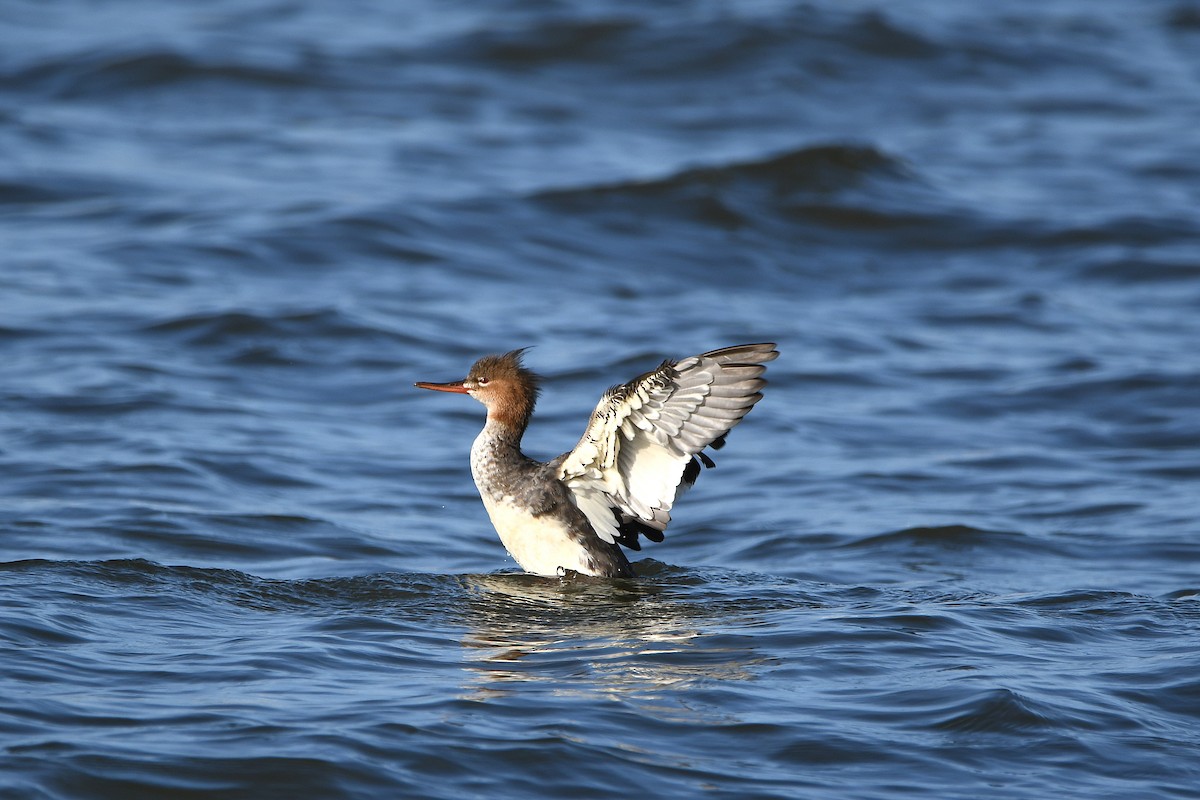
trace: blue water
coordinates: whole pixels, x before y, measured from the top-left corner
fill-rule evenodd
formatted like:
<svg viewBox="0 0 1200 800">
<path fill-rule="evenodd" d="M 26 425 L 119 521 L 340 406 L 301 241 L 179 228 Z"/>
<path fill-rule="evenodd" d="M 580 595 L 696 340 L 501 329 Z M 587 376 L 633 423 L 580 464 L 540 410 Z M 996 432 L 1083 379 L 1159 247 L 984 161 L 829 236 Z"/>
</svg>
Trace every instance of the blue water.
<svg viewBox="0 0 1200 800">
<path fill-rule="evenodd" d="M 880 798 L 1200 798 L 1200 68 L 1200 5 L 1190 1 L 906 2 L 505 3 L 12 1 L 0 10 L 0 798 L 34 798 Z M 637 581 L 563 582 L 520 575 L 496 539 L 472 485 L 466 456 L 483 411 L 469 399 L 415 391 L 412 381 L 457 379 L 477 356 L 521 346 L 548 382 L 526 450 L 548 458 L 574 445 L 600 392 L 672 357 L 762 339 L 780 342 L 765 396 L 676 512 L 665 542 L 636 554 Z"/>
</svg>

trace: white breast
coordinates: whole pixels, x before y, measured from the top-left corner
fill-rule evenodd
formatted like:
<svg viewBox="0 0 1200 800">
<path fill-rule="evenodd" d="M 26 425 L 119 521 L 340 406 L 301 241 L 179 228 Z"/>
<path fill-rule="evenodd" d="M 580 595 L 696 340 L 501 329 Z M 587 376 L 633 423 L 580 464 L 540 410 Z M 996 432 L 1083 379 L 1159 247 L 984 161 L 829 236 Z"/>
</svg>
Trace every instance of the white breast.
<svg viewBox="0 0 1200 800">
<path fill-rule="evenodd" d="M 486 492 L 481 492 L 485 508 L 507 551 L 525 571 L 544 576 L 556 576 L 560 568 L 573 570 L 582 574 L 596 574 L 590 566 L 586 551 L 570 537 L 565 525 L 551 515 L 535 516 L 511 503 L 508 498 L 491 499 Z"/>
</svg>

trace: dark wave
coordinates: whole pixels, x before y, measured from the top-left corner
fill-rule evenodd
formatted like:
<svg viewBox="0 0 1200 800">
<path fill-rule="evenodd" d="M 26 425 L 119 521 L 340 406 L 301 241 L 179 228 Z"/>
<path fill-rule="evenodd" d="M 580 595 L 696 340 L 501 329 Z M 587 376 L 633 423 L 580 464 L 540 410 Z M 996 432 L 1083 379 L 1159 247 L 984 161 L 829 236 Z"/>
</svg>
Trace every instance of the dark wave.
<svg viewBox="0 0 1200 800">
<path fill-rule="evenodd" d="M 1056 409 L 1087 418 L 1103 419 L 1110 425 L 1117 423 L 1138 424 L 1138 428 L 1128 431 L 1131 436 L 1151 437 L 1158 430 L 1169 431 L 1182 447 L 1195 442 L 1195 428 L 1184 415 L 1192 406 L 1192 398 L 1200 388 L 1200 373 L 1155 371 L 1110 375 L 1093 375 L 1089 369 L 1081 373 L 1069 370 L 1064 374 L 1046 378 L 1035 385 L 1016 391 L 974 389 L 970 392 L 956 393 L 931 401 L 930 405 L 942 414 L 980 419 L 1023 413 L 1036 413 Z M 1094 434 L 1094 428 L 1077 431 L 1082 437 Z M 1063 428 L 1064 437 L 1069 437 L 1070 430 Z M 1150 407 L 1157 410 L 1152 414 L 1145 413 Z M 1109 429 L 1110 434 L 1119 429 Z"/>
<path fill-rule="evenodd" d="M 10 401 L 32 409 L 58 415 L 89 417 L 125 416 L 158 409 L 180 409 L 178 392 L 164 388 L 147 388 L 116 383 L 101 386 L 92 386 L 85 392 L 57 393 L 37 393 L 26 390 L 14 391 L 7 397 Z"/>
<path fill-rule="evenodd" d="M 656 199 L 671 195 L 685 195 L 704 190 L 718 190 L 742 183 L 758 183 L 779 193 L 797 190 L 836 191 L 872 178 L 885 177 L 903 178 L 911 177 L 902 162 L 871 146 L 844 144 L 834 144 L 801 148 L 767 157 L 717 166 L 691 168 L 662 178 L 540 192 L 534 197 L 548 201 L 565 201 L 573 198 L 604 197 L 634 198 L 645 197 Z"/>
<path fill-rule="evenodd" d="M 1176 4 L 1166 12 L 1165 21 L 1168 28 L 1187 33 L 1200 32 L 1200 7 L 1190 3 L 1182 2 Z"/>
<path fill-rule="evenodd" d="M 28 326 L 16 327 L 8 325 L 0 325 L 0 340 L 11 341 L 40 337 L 48 335 L 47 331 Z"/>
<path fill-rule="evenodd" d="M 9 204 L 25 206 L 36 204 L 59 202 L 75 195 L 29 181 L 0 181 L 0 204 Z"/>
<path fill-rule="evenodd" d="M 288 337 L 309 329 L 325 331 L 345 329 L 344 323 L 335 310 L 323 310 L 288 312 L 272 315 L 233 311 L 228 311 L 189 315 L 150 324 L 142 329 L 145 333 L 177 336 L 191 344 L 208 345 L 248 336 L 269 336 Z"/>
<path fill-rule="evenodd" d="M 251 603 L 257 608 L 278 610 L 323 606 L 328 608 L 390 606 L 400 602 L 421 603 L 423 599 L 448 591 L 461 595 L 464 585 L 461 577 L 406 573 L 386 573 L 356 577 L 340 577 L 291 580 L 260 577 L 234 569 L 162 564 L 144 559 L 118 559 L 98 561 L 56 561 L 34 559 L 23 561 L 0 563 L 0 574 L 46 582 L 110 588 L 125 593 L 149 590 L 169 595 L 183 593 L 231 604 Z"/>
<path fill-rule="evenodd" d="M 632 17 L 608 16 L 582 19 L 576 16 L 530 18 L 522 25 L 495 26 L 470 32 L 455 40 L 444 43 L 439 48 L 443 57 L 468 58 L 499 67 L 516 68 L 530 68 L 549 63 L 556 64 L 579 62 L 611 62 L 634 44 L 635 34 L 641 27 L 639 21 Z"/>
<path fill-rule="evenodd" d="M 243 310 L 227 310 L 188 314 L 151 323 L 141 328 L 140 332 L 153 337 L 165 337 L 191 346 L 204 348 L 234 345 L 249 347 L 266 343 L 286 344 L 306 340 L 348 340 L 357 345 L 376 344 L 394 348 L 413 343 L 412 337 L 401 331 L 365 322 L 342 310 L 330 308 L 316 308 L 308 310 L 281 310 L 275 313 Z"/>
<path fill-rule="evenodd" d="M 1046 544 L 1020 532 L 979 529 L 964 524 L 930 527 L 915 527 L 871 536 L 848 543 L 848 547 L 918 548 L 950 551 L 966 549 L 987 549 L 1029 551 L 1038 551 L 1048 549 Z"/>
<path fill-rule="evenodd" d="M 98 99 L 156 89 L 166 89 L 203 82 L 212 82 L 232 86 L 252 86 L 280 90 L 312 83 L 314 76 L 303 71 L 221 59 L 214 56 L 199 57 L 171 49 L 151 49 L 139 51 L 94 51 L 45 60 L 0 76 L 0 86 L 27 92 L 36 92 L 65 100 L 80 99 Z"/>
<path fill-rule="evenodd" d="M 380 208 L 345 214 L 329 214 L 318 212 L 301 215 L 308 218 L 251 235 L 244 248 L 253 253 L 268 253 L 267 263 L 282 261 L 300 268 L 310 265 L 319 268 L 342 264 L 348 261 L 363 261 L 384 265 L 417 266 L 445 261 L 438 239 L 444 235 L 453 242 L 456 230 L 443 234 L 415 213 L 389 208 Z"/>
<path fill-rule="evenodd" d="M 660 178 L 538 192 L 533 199 L 541 206 L 570 214 L 595 213 L 641 218 L 681 217 L 718 228 L 753 227 L 773 218 L 806 221 L 812 224 L 875 227 L 887 224 L 908 224 L 914 218 L 911 212 L 893 212 L 861 206 L 861 200 L 845 199 L 878 185 L 909 186 L 919 185 L 902 162 L 871 146 L 837 144 L 802 148 L 768 157 L 716 166 L 691 168 Z"/>
<path fill-rule="evenodd" d="M 949 714 L 932 725 L 937 729 L 961 733 L 992 733 L 1018 736 L 1056 728 L 1060 726 L 1057 713 L 1050 709 L 1041 709 L 1030 699 L 1008 689 L 999 689 L 982 693 L 949 710 Z"/>
<path fill-rule="evenodd" d="M 1127 592 L 1109 590 L 1091 589 L 1039 594 L 1017 599 L 1016 605 L 1037 610 L 1039 614 L 1050 614 L 1049 621 L 1061 615 L 1085 621 L 1113 617 L 1132 617 L 1144 612 L 1149 615 L 1154 615 L 1165 610 L 1158 601 Z"/>
<path fill-rule="evenodd" d="M 862 71 L 916 61 L 938 63 L 943 74 L 975 77 L 984 71 L 1026 72 L 1032 69 L 1030 58 L 1059 65 L 1086 62 L 1089 54 L 1072 52 L 1025 38 L 1018 46 L 1002 36 L 975 35 L 971 30 L 940 31 L 881 9 L 850 11 L 802 5 L 764 14 L 750 8 L 741 13 L 714 14 L 703 7 L 671 13 L 669 23 L 652 14 L 628 9 L 587 16 L 550 14 L 513 17 L 509 25 L 491 25 L 472 29 L 419 50 L 420 56 L 517 72 L 541 69 L 569 72 L 585 66 L 600 73 L 644 81 L 695 80 L 702 77 L 729 78 L 756 74 L 781 59 L 803 77 L 852 76 Z"/>
<path fill-rule="evenodd" d="M 1100 260 L 1083 265 L 1080 269 L 1080 274 L 1087 278 L 1114 282 L 1120 284 L 1134 284 L 1168 282 L 1193 282 L 1200 279 L 1200 260 L 1172 260 L 1149 257 L 1144 258 L 1120 257 L 1119 258 Z"/>
<path fill-rule="evenodd" d="M 1145 371 L 1126 375 L 1089 377 L 1074 380 L 1049 383 L 1017 393 L 1013 398 L 1020 405 L 1028 408 L 1071 407 L 1105 415 L 1111 420 L 1143 418 L 1141 409 L 1149 407 L 1186 411 L 1194 408 L 1191 400 L 1200 390 L 1200 372 Z"/>
<path fill-rule="evenodd" d="M 136 192 L 138 185 L 132 178 L 104 179 L 92 176 L 61 172 L 48 169 L 35 174 L 23 176 L 20 180 L 12 179 L 0 180 L 0 206 L 8 205 L 24 209 L 38 206 L 109 197 Z"/>
<path fill-rule="evenodd" d="M 1041 247 L 1090 247 L 1108 245 L 1122 247 L 1196 243 L 1200 238 L 1200 228 L 1194 216 L 1183 214 L 1153 216 L 1130 214 L 1100 220 L 1089 224 L 1068 224 L 1061 220 L 1023 220 L 1017 230 L 1018 240 Z"/>
</svg>

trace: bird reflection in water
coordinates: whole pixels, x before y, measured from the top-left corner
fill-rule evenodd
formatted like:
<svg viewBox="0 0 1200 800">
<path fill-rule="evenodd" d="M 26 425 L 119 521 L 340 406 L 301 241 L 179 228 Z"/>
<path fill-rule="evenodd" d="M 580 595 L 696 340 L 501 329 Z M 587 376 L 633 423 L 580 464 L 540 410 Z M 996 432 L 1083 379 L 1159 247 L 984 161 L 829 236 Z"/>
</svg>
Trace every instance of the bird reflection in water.
<svg viewBox="0 0 1200 800">
<path fill-rule="evenodd" d="M 463 640 L 466 668 L 472 676 L 469 697 L 478 700 L 498 699 L 516 691 L 525 692 L 533 685 L 559 696 L 572 694 L 654 702 L 664 689 L 685 689 L 706 681 L 744 681 L 754 678 L 758 668 L 769 662 L 750 646 L 751 636 L 729 631 L 752 623 L 744 616 L 722 614 L 710 605 L 689 601 L 687 581 L 661 582 L 646 580 L 589 578 L 555 579 L 516 573 L 475 575 L 469 577 L 471 627 Z M 683 709 L 673 702 L 671 708 L 677 712 Z M 658 571 L 672 570 L 657 564 Z"/>
</svg>

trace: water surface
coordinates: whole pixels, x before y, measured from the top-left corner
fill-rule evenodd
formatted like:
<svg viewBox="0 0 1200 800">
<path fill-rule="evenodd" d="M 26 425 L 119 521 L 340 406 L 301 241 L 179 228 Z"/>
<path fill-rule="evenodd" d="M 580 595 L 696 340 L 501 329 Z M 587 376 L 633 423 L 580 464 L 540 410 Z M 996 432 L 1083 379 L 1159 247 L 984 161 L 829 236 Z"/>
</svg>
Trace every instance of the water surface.
<svg viewBox="0 0 1200 800">
<path fill-rule="evenodd" d="M 748 798 L 1195 798 L 1200 765 L 1200 355 L 1200 6 L 1188 2 L 840 3 L 534 4 L 216 2 L 201 4 L 6 3 L 0 19 L 0 677 L 0 795 L 24 798 L 706 796 Z M 526 450 L 545 459 L 573 445 L 602 390 L 676 356 L 761 339 L 781 344 L 764 398 L 679 508 L 665 542 L 642 550 L 637 581 L 565 583 L 515 574 L 476 497 L 466 458 L 483 410 L 467 399 L 416 392 L 412 381 L 460 378 L 477 355 L 523 346 L 548 383 Z"/>
</svg>

